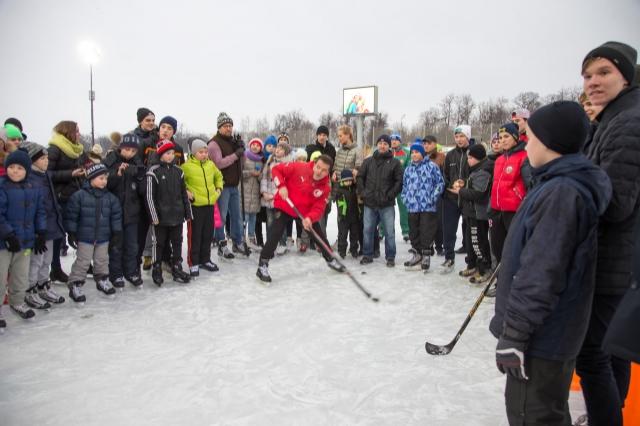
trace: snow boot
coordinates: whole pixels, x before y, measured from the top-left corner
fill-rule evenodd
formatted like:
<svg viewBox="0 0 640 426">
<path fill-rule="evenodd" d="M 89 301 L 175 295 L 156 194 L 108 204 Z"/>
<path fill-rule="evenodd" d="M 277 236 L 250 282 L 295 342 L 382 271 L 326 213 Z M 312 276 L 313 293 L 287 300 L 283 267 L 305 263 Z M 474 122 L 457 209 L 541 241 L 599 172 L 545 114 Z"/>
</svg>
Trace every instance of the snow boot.
<svg viewBox="0 0 640 426">
<path fill-rule="evenodd" d="M 127 281 L 129 281 L 134 287 L 138 288 L 143 285 L 143 281 L 140 275 L 136 274 L 135 274 L 128 277 L 125 277 Z"/>
<path fill-rule="evenodd" d="M 453 260 L 449 259 L 448 259 L 444 261 L 441 266 L 443 267 L 441 271 L 441 274 L 446 274 L 450 273 L 454 270 L 454 266 L 455 264 Z"/>
<path fill-rule="evenodd" d="M 404 263 L 405 268 L 410 269 L 415 269 L 415 268 L 420 266 L 423 259 L 423 255 L 422 254 L 418 254 L 414 249 L 414 252 L 412 258 Z"/>
<path fill-rule="evenodd" d="M 431 250 L 424 250 L 423 253 L 421 264 L 421 268 L 425 273 L 430 267 L 430 259 L 432 252 Z"/>
<path fill-rule="evenodd" d="M 363 256 L 361 260 L 360 259 L 360 264 L 363 265 L 371 264 L 373 261 L 373 259 L 371 257 L 367 256 Z"/>
<path fill-rule="evenodd" d="M 53 290 L 52 290 L 50 285 L 50 281 L 47 281 L 41 284 L 38 284 L 37 289 L 38 287 L 38 293 L 40 297 L 48 302 L 58 304 L 62 303 L 66 300 L 64 297 L 58 294 Z"/>
<path fill-rule="evenodd" d="M 218 266 L 213 262 L 210 260 L 200 265 L 201 268 L 210 272 L 215 272 L 219 270 Z"/>
<path fill-rule="evenodd" d="M 163 281 L 162 270 L 160 262 L 158 262 L 153 265 L 152 270 L 152 278 L 154 283 L 159 287 L 163 284 L 164 280 Z"/>
<path fill-rule="evenodd" d="M 62 269 L 56 268 L 52 268 L 49 275 L 51 281 L 57 281 L 63 283 L 67 283 L 68 281 L 68 276 Z"/>
<path fill-rule="evenodd" d="M 477 272 L 477 269 L 474 267 L 467 267 L 467 268 L 459 272 L 459 275 L 462 277 L 469 277 L 473 275 Z"/>
<path fill-rule="evenodd" d="M 116 290 L 106 278 L 99 278 L 96 282 L 96 286 L 97 290 L 105 294 L 106 295 L 111 296 L 115 294 Z"/>
<path fill-rule="evenodd" d="M 143 261 L 143 270 L 146 271 L 150 270 L 151 269 L 153 264 L 151 256 L 144 256 Z"/>
<path fill-rule="evenodd" d="M 82 287 L 85 281 L 77 281 L 68 284 L 69 291 L 69 295 L 72 300 L 77 303 L 84 303 L 86 300 L 86 296 L 82 292 Z"/>
<path fill-rule="evenodd" d="M 235 256 L 229 249 L 227 245 L 227 240 L 222 240 L 224 241 L 219 241 L 218 246 L 218 257 L 219 259 L 230 260 L 235 258 Z"/>
<path fill-rule="evenodd" d="M 346 268 L 343 265 L 339 264 L 337 260 L 336 259 L 332 259 L 329 261 L 327 261 L 327 266 L 332 269 L 340 273 L 345 272 Z"/>
<path fill-rule="evenodd" d="M 243 242 L 236 244 L 234 241 L 232 244 L 232 252 L 235 253 L 241 254 L 247 257 L 249 257 L 250 253 L 251 253 L 247 245 Z"/>
<path fill-rule="evenodd" d="M 374 250 L 373 257 L 375 259 L 379 258 L 380 256 L 380 250 L 378 249 L 379 250 Z"/>
<path fill-rule="evenodd" d="M 268 268 L 268 260 L 266 259 L 260 259 L 259 262 L 259 266 L 256 272 L 256 276 L 263 282 L 264 282 L 268 283 L 272 281 Z"/>
<path fill-rule="evenodd" d="M 174 281 L 182 283 L 186 283 L 185 284 L 190 282 L 190 275 L 184 271 L 183 272 L 182 268 L 180 264 L 175 264 L 172 268 L 172 276 Z"/>
<path fill-rule="evenodd" d="M 38 309 L 42 309 L 47 310 L 51 308 L 51 306 L 49 302 L 42 299 L 37 292 L 37 286 L 34 286 L 28 289 L 27 289 L 24 301 L 27 305 L 33 308 Z"/>
<path fill-rule="evenodd" d="M 34 317 L 35 316 L 35 312 L 29 307 L 27 303 L 23 303 L 19 305 L 10 305 L 11 310 L 18 315 L 23 319 L 29 319 Z"/>
<path fill-rule="evenodd" d="M 389 258 L 387 259 L 386 260 L 386 266 L 389 267 L 395 267 L 395 260 L 393 258 Z"/>
<path fill-rule="evenodd" d="M 199 275 L 199 267 L 198 265 L 194 265 L 190 267 L 190 277 L 193 279 L 197 278 Z"/>
<path fill-rule="evenodd" d="M 111 283 L 114 288 L 118 290 L 123 290 L 125 286 L 125 281 L 124 277 L 119 277 L 114 280 Z"/>
</svg>

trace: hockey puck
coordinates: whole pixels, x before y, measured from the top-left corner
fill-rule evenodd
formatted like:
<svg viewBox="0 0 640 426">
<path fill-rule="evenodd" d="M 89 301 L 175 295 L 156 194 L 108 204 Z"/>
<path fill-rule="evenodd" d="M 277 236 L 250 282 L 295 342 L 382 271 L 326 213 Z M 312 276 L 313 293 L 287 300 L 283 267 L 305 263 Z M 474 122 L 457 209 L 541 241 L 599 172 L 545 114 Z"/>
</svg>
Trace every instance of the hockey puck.
<svg viewBox="0 0 640 426">
<path fill-rule="evenodd" d="M 361 274 L 364 274 L 362 275 L 366 274 L 366 271 L 361 271 Z"/>
</svg>

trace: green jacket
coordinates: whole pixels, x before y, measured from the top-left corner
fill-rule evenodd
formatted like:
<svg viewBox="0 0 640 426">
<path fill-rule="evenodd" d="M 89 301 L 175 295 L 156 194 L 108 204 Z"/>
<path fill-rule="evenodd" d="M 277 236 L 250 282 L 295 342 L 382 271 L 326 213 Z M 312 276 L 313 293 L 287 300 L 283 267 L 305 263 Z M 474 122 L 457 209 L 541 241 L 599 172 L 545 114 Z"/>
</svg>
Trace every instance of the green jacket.
<svg viewBox="0 0 640 426">
<path fill-rule="evenodd" d="M 399 160 L 402 165 L 403 171 L 407 166 L 411 160 L 410 157 L 410 151 L 407 147 L 401 146 L 399 150 L 390 149 L 396 159 Z"/>
<path fill-rule="evenodd" d="M 223 175 L 211 160 L 207 159 L 206 161 L 201 162 L 191 155 L 181 167 L 184 173 L 184 178 L 187 190 L 191 192 L 194 196 L 193 206 L 197 207 L 211 205 L 215 204 L 223 187 Z"/>
</svg>

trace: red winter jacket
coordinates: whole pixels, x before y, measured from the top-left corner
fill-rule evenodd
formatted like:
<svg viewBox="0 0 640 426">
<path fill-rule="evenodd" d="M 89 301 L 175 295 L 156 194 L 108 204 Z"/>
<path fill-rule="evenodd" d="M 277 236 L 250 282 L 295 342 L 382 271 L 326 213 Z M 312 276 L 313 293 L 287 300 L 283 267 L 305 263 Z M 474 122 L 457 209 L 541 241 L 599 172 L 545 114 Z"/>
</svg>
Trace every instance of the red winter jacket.
<svg viewBox="0 0 640 426">
<path fill-rule="evenodd" d="M 491 210 L 498 211 L 515 212 L 519 207 L 527 192 L 527 186 L 523 178 L 522 173 L 523 164 L 527 158 L 527 154 L 524 148 L 524 143 L 521 142 L 513 148 L 496 159 L 491 196 Z"/>
<path fill-rule="evenodd" d="M 271 171 L 274 183 L 278 189 L 284 186 L 288 189 L 288 197 L 301 213 L 303 217 L 309 217 L 313 223 L 320 220 L 325 210 L 327 199 L 331 191 L 328 176 L 318 181 L 313 179 L 314 162 L 289 162 L 277 164 Z M 286 201 L 281 198 L 278 191 L 274 198 L 274 207 L 292 216 L 297 218 L 296 214 Z"/>
</svg>

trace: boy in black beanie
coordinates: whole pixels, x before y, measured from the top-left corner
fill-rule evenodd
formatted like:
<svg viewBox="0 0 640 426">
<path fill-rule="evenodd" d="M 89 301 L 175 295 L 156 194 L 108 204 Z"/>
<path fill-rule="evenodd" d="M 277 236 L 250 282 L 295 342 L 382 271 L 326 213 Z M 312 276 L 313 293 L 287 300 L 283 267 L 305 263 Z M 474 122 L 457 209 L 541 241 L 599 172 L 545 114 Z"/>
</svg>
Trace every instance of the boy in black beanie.
<svg viewBox="0 0 640 426">
<path fill-rule="evenodd" d="M 514 217 L 505 242 L 498 281 L 495 314 L 490 323 L 490 331 L 497 337 L 496 362 L 499 371 L 507 375 L 505 394 L 507 416 L 510 424 L 566 425 L 571 423 L 567 400 L 576 359 L 586 332 L 595 285 L 595 260 L 598 218 L 606 209 L 611 197 L 611 184 L 605 173 L 579 152 L 589 129 L 588 119 L 579 104 L 561 100 L 543 107 L 533 113 L 527 124 L 528 143 L 526 148 L 533 171 L 534 186 L 529 192 Z"/>
</svg>

